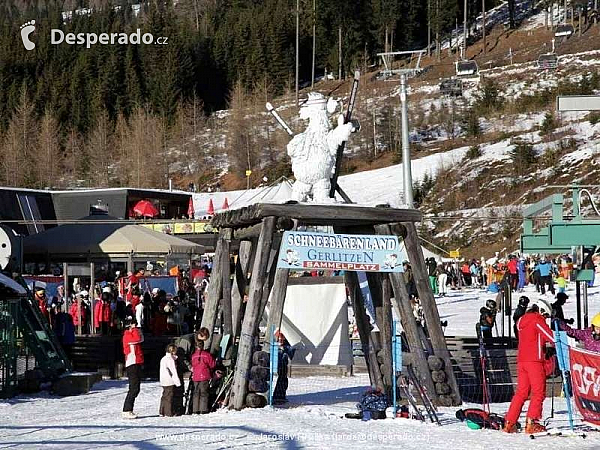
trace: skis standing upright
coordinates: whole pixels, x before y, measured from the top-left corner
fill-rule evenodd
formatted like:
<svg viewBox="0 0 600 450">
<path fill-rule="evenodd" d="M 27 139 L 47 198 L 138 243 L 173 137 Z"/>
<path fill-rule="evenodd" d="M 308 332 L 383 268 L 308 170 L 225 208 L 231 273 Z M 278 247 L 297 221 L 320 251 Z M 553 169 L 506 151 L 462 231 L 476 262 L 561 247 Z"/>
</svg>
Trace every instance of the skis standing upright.
<svg viewBox="0 0 600 450">
<path fill-rule="evenodd" d="M 483 410 L 489 414 L 491 412 L 490 407 L 490 403 L 491 397 L 489 387 L 489 382 L 487 374 L 487 359 L 485 345 L 483 337 L 483 333 L 479 332 L 479 350 L 480 362 L 482 377 L 482 404 Z"/>
<path fill-rule="evenodd" d="M 342 159 L 345 146 L 345 142 L 342 142 L 338 147 L 336 155 L 335 169 L 331 179 L 331 183 L 329 197 L 334 199 L 337 188 L 338 179 L 341 168 Z M 354 78 L 349 101 L 344 120 L 345 124 L 351 122 L 353 111 L 355 106 L 360 77 L 360 71 L 356 70 L 354 74 Z M 350 199 L 344 198 L 347 203 Z"/>
</svg>

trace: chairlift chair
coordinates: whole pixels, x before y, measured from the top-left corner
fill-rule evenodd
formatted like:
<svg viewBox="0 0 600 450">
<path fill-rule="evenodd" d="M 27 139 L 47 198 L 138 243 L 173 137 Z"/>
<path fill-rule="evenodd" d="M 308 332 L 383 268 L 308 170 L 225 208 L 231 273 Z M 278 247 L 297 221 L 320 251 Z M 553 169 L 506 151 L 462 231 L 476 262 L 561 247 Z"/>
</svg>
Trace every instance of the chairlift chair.
<svg viewBox="0 0 600 450">
<path fill-rule="evenodd" d="M 477 75 L 479 71 L 476 61 L 472 60 L 464 60 L 456 62 L 456 76 L 461 77 L 467 77 Z"/>
<path fill-rule="evenodd" d="M 549 69 L 553 70 L 557 69 L 558 63 L 558 59 L 556 53 L 546 53 L 548 54 L 543 54 L 539 56 L 537 63 L 538 69 L 543 70 Z"/>
<path fill-rule="evenodd" d="M 568 36 L 572 35 L 574 33 L 574 29 L 573 25 L 569 24 L 560 24 L 562 25 L 558 25 L 555 31 L 555 37 L 559 37 Z"/>
</svg>

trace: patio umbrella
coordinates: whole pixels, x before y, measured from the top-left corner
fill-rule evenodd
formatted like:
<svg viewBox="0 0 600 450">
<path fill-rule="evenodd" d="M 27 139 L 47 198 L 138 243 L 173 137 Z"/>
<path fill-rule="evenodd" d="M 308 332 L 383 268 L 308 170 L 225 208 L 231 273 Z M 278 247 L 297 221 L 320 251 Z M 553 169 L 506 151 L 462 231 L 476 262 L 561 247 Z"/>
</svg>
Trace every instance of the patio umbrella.
<svg viewBox="0 0 600 450">
<path fill-rule="evenodd" d="M 224 210 L 228 210 L 229 208 L 228 200 L 226 196 L 221 209 Z"/>
<path fill-rule="evenodd" d="M 210 215 L 214 215 L 214 207 L 212 199 L 212 197 L 209 201 L 207 212 Z"/>
<path fill-rule="evenodd" d="M 151 217 L 153 218 L 159 215 L 159 211 L 156 208 L 150 201 L 146 200 L 139 200 L 133 208 L 133 212 L 138 215 L 145 217 Z"/>
</svg>

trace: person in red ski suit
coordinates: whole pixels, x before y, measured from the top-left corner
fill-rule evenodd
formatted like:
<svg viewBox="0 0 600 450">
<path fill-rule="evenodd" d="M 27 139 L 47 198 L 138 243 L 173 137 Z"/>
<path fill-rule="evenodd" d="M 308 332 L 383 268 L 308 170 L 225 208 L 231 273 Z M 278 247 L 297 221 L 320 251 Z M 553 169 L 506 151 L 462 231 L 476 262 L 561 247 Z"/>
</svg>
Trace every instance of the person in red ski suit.
<svg viewBox="0 0 600 450">
<path fill-rule="evenodd" d="M 123 335 L 123 349 L 125 360 L 126 372 L 129 383 L 129 387 L 123 408 L 122 417 L 128 419 L 133 419 L 138 418 L 133 412 L 135 400 L 140 391 L 140 387 L 142 374 L 142 366 L 144 362 L 144 356 L 141 345 L 144 339 L 141 329 L 136 326 L 137 324 L 134 317 L 128 316 L 125 320 L 125 325 L 127 328 Z"/>
<path fill-rule="evenodd" d="M 97 333 L 102 333 L 100 334 L 106 335 L 110 334 L 111 324 L 112 320 L 111 299 L 111 294 L 107 292 L 102 292 L 101 297 L 97 299 L 94 307 L 94 327 Z"/>
<path fill-rule="evenodd" d="M 542 302 L 530 302 L 528 310 L 516 323 L 519 337 L 517 359 L 518 380 L 516 390 L 505 418 L 505 432 L 513 433 L 517 431 L 516 424 L 520 415 L 525 401 L 530 397 L 530 404 L 527 412 L 526 427 L 525 431 L 529 434 L 545 431 L 545 427 L 538 422 L 542 417 L 542 408 L 546 390 L 546 374 L 544 365 L 545 357 L 545 348 L 547 343 L 554 344 L 554 338 L 543 314 L 549 315 L 552 309 Z"/>
</svg>

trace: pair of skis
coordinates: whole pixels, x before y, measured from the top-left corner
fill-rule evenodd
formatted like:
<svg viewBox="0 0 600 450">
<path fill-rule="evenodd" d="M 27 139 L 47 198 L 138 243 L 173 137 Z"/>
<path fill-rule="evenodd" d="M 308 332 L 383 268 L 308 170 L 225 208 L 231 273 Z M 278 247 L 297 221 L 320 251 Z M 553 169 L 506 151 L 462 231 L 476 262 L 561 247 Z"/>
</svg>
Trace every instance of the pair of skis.
<svg viewBox="0 0 600 450">
<path fill-rule="evenodd" d="M 407 372 L 408 378 L 415 388 L 416 389 L 417 397 L 421 402 L 424 407 L 427 414 L 431 422 L 440 425 L 439 419 L 437 415 L 437 408 L 436 408 L 424 387 L 417 377 L 415 372 L 410 364 L 407 368 Z"/>
</svg>

